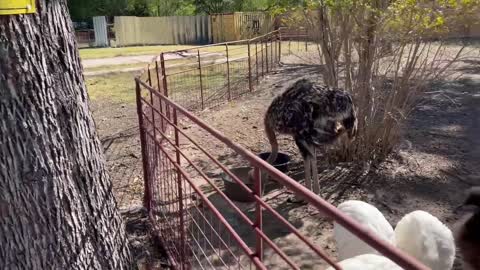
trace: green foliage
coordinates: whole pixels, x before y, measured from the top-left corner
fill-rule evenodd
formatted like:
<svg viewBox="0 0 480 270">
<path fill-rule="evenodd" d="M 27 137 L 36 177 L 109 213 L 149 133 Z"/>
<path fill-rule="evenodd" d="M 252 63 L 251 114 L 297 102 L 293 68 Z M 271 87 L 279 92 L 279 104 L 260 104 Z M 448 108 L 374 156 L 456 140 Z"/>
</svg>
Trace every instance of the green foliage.
<svg viewBox="0 0 480 270">
<path fill-rule="evenodd" d="M 185 15 L 195 15 L 195 7 L 191 0 L 149 0 L 149 4 L 152 15 L 159 16 L 164 16 Z"/>
<path fill-rule="evenodd" d="M 415 37 L 429 33 L 436 33 L 445 29 L 443 27 L 445 24 L 445 18 L 442 10 L 434 6 L 431 1 L 400 0 L 390 5 L 388 9 L 388 21 L 387 25 L 389 30 L 405 37 L 408 36 Z"/>
<path fill-rule="evenodd" d="M 68 5 L 71 17 L 73 21 L 81 21 L 88 20 L 95 16 L 113 16 L 124 15 L 128 12 L 129 2 L 132 2 L 132 0 L 69 0 Z"/>
<path fill-rule="evenodd" d="M 240 1 L 242 0 L 236 0 L 235 11 L 242 11 L 246 12 L 253 11 L 264 11 L 268 9 L 268 0 L 246 0 Z"/>
<path fill-rule="evenodd" d="M 131 9 L 129 6 L 128 15 L 133 16 L 137 16 L 142 17 L 148 16 L 151 14 L 149 6 L 147 0 L 134 0 L 132 4 Z"/>
<path fill-rule="evenodd" d="M 94 16 L 163 16 L 184 15 L 194 15 L 196 11 L 196 8 L 192 0 L 69 0 L 68 5 L 71 16 L 74 21 L 82 21 L 91 19 Z"/>
<path fill-rule="evenodd" d="M 349 20 L 354 19 L 356 27 L 363 30 L 372 20 L 382 24 L 377 27 L 377 31 L 382 31 L 384 34 L 409 39 L 420 37 L 425 37 L 445 33 L 449 31 L 458 31 L 461 26 L 465 28 L 480 21 L 480 0 L 442 0 L 438 1 L 426 0 L 266 0 L 265 7 L 274 16 L 284 14 L 283 22 L 289 25 L 295 25 L 304 24 L 311 17 L 307 11 L 315 10 L 321 7 L 325 9 L 327 14 L 333 18 L 346 17 L 350 17 Z"/>
<path fill-rule="evenodd" d="M 233 12 L 236 4 L 235 0 L 194 0 L 194 3 L 196 7 L 198 13 L 202 13 L 211 14 L 220 13 Z"/>
<path fill-rule="evenodd" d="M 176 15 L 187 16 L 191 15 L 195 15 L 196 13 L 196 6 L 192 3 L 190 3 L 186 2 L 177 9 L 174 13 Z"/>
<path fill-rule="evenodd" d="M 447 0 L 439 1 L 417 0 L 398 0 L 389 6 L 387 17 L 388 21 L 387 25 L 387 29 L 391 31 L 404 36 L 416 37 L 420 36 L 425 37 L 435 34 L 458 30 L 459 27 L 475 23 L 478 18 L 480 7 L 480 0 Z"/>
<path fill-rule="evenodd" d="M 311 0 L 267 0 L 268 11 L 270 11 L 271 15 L 276 16 L 282 14 L 294 12 L 300 10 L 313 9 L 317 4 L 318 6 L 319 1 Z"/>
</svg>

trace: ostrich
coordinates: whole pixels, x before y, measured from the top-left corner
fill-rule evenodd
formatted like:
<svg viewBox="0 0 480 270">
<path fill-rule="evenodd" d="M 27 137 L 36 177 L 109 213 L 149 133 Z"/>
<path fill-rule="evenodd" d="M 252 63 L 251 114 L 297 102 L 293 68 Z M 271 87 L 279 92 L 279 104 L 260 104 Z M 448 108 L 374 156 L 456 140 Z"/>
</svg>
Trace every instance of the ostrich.
<svg viewBox="0 0 480 270">
<path fill-rule="evenodd" d="M 323 146 L 334 143 L 341 135 L 347 132 L 350 140 L 355 137 L 357 130 L 357 120 L 355 107 L 353 103 L 352 98 L 347 92 L 337 89 L 315 85 L 307 79 L 300 79 L 293 84 L 283 93 L 275 98 L 268 108 L 264 117 L 264 123 L 265 131 L 271 147 L 271 153 L 267 159 L 268 164 L 273 164 L 277 157 L 278 153 L 278 144 L 276 136 L 276 132 L 293 136 L 296 144 L 304 161 L 306 187 L 319 195 L 319 188 L 317 166 L 315 147 Z M 261 175 L 262 179 L 266 179 L 266 173 L 262 171 Z M 250 179 L 253 179 L 253 169 L 249 173 Z M 338 121 L 343 127 L 339 128 Z"/>
</svg>

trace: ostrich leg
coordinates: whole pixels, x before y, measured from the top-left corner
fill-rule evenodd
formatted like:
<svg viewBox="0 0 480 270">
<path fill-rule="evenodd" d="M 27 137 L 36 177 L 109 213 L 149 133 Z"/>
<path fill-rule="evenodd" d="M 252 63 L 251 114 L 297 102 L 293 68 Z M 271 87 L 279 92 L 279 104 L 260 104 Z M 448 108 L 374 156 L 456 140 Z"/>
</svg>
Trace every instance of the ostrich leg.
<svg viewBox="0 0 480 270">
<path fill-rule="evenodd" d="M 305 185 L 307 189 L 312 190 L 312 161 L 313 157 L 314 147 L 305 142 L 306 141 L 299 137 L 295 137 L 295 142 L 304 161 L 304 179 Z M 294 199 L 289 199 L 289 202 L 295 202 L 297 203 L 304 202 L 303 198 L 297 195 L 296 194 Z"/>
<path fill-rule="evenodd" d="M 317 157 L 316 149 L 317 148 L 313 147 L 313 156 L 311 160 L 311 165 L 310 165 L 312 172 L 312 189 L 311 189 L 314 193 L 318 195 L 320 194 L 320 190 L 318 176 Z"/>
<path fill-rule="evenodd" d="M 311 178 L 312 174 L 310 173 L 312 172 L 311 163 L 312 159 L 308 154 L 305 158 L 304 156 L 304 181 L 306 182 L 304 182 L 307 189 L 312 190 L 312 183 Z"/>
</svg>

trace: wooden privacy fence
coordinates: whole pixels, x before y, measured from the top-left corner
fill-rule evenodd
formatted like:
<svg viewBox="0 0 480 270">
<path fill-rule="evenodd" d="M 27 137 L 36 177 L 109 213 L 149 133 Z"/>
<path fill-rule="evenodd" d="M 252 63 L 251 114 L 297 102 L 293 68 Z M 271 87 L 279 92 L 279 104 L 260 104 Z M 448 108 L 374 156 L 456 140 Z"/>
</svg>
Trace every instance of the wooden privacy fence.
<svg viewBox="0 0 480 270">
<path fill-rule="evenodd" d="M 205 15 L 200 15 L 196 16 L 179 16 L 157 17 L 141 17 L 123 16 L 115 17 L 114 21 L 115 25 L 116 43 L 117 46 L 147 45 L 162 44 L 206 44 L 210 43 L 211 37 L 211 29 L 209 17 Z"/>
<path fill-rule="evenodd" d="M 210 16 L 212 31 L 212 38 L 214 43 L 218 43 L 252 38 L 256 36 L 263 35 L 273 30 L 273 18 L 263 12 L 233 12 L 235 13 L 223 14 L 214 14 Z"/>
<path fill-rule="evenodd" d="M 141 17 L 125 16 L 115 17 L 116 46 L 122 46 L 164 44 L 203 44 L 216 43 L 246 39 L 265 34 L 273 30 L 273 20 L 270 16 L 262 12 L 236 12 L 228 14 L 216 14 L 212 15 L 153 17 Z"/>
</svg>

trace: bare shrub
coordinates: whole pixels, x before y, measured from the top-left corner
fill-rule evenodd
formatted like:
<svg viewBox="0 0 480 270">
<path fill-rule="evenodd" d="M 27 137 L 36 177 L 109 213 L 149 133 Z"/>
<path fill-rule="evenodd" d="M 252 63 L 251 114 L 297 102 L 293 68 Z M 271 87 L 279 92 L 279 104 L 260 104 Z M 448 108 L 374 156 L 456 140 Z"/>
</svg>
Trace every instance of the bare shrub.
<svg viewBox="0 0 480 270">
<path fill-rule="evenodd" d="M 304 12 L 304 19 L 318 44 L 320 56 L 324 64 L 324 80 L 327 85 L 344 88 L 352 93 L 358 108 L 359 126 L 359 135 L 352 145 L 344 145 L 328 156 L 337 161 L 355 160 L 368 162 L 381 160 L 390 153 L 401 137 L 407 118 L 414 108 L 420 94 L 430 85 L 439 79 L 457 75 L 452 67 L 462 59 L 473 54 L 463 45 L 450 45 L 448 37 L 466 27 L 466 23 L 478 21 L 472 18 L 479 15 L 480 0 L 464 1 L 415 1 L 403 0 L 397 1 L 375 0 L 366 1 L 343 0 L 339 1 L 312 1 L 311 10 Z"/>
</svg>

